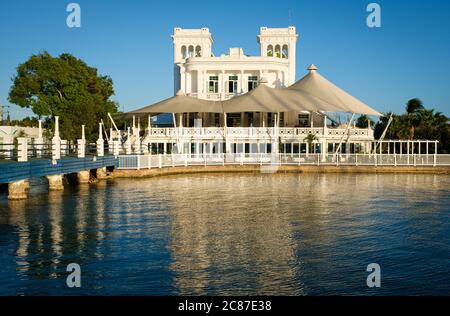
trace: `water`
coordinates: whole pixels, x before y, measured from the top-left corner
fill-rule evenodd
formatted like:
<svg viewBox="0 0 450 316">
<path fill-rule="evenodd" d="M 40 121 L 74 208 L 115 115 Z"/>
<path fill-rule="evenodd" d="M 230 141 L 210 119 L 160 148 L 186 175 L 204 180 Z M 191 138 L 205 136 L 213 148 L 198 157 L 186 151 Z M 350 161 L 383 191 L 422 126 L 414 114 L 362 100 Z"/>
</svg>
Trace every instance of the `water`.
<svg viewBox="0 0 450 316">
<path fill-rule="evenodd" d="M 119 179 L 92 185 L 69 187 L 63 192 L 47 193 L 46 185 L 32 184 L 29 201 L 8 202 L 3 194 L 0 201 L 0 295 L 135 295 L 229 295 L 277 295 L 385 295 L 450 294 L 450 177 L 435 175 L 382 175 L 342 174 L 292 175 L 211 174 L 174 176 L 149 179 Z M 66 266 L 73 262 L 80 264 L 82 271 L 82 288 L 72 289 L 66 287 Z M 382 287 L 370 290 L 366 285 L 366 266 L 371 263 L 379 263 L 382 270 Z"/>
</svg>

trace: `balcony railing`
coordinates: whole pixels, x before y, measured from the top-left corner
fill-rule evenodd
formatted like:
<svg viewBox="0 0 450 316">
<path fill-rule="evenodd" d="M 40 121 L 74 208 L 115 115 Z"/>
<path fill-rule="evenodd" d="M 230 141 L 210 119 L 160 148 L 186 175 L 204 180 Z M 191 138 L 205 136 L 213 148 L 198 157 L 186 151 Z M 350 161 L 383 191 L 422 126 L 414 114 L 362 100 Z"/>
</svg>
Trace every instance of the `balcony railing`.
<svg viewBox="0 0 450 316">
<path fill-rule="evenodd" d="M 272 127 L 230 127 L 226 128 L 220 127 L 190 128 L 182 127 L 180 128 L 151 128 L 148 132 L 145 138 L 149 139 L 182 138 L 216 139 L 225 137 L 232 138 L 262 138 L 273 137 L 277 131 L 278 136 L 285 139 L 294 138 L 299 138 L 304 139 L 308 134 L 312 134 L 317 137 L 334 138 L 339 139 L 345 136 L 370 140 L 373 139 L 373 131 L 368 129 L 333 129 L 320 127 L 310 128 L 280 128 L 276 130 Z"/>
</svg>

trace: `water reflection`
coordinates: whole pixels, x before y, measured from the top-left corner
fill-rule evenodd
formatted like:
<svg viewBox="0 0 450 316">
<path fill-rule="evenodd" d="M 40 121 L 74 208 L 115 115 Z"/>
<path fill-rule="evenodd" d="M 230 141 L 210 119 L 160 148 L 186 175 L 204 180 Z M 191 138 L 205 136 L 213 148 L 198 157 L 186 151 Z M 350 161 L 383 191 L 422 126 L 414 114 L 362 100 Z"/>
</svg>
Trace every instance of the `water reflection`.
<svg viewBox="0 0 450 316">
<path fill-rule="evenodd" d="M 222 295 L 227 294 L 281 294 L 294 295 L 317 294 L 374 294 L 365 287 L 366 265 L 375 261 L 383 266 L 383 287 L 375 294 L 450 294 L 450 268 L 447 257 L 450 250 L 449 177 L 436 175 L 379 174 L 367 175 L 318 174 L 280 175 L 205 175 L 179 176 L 138 180 L 118 180 L 66 188 L 64 192 L 47 192 L 45 185 L 39 182 L 32 183 L 29 200 L 8 202 L 4 196 L 0 201 L 0 265 L 0 294 L 150 294 Z M 80 263 L 83 273 L 82 289 L 74 290 L 65 287 L 66 265 L 73 262 Z"/>
</svg>

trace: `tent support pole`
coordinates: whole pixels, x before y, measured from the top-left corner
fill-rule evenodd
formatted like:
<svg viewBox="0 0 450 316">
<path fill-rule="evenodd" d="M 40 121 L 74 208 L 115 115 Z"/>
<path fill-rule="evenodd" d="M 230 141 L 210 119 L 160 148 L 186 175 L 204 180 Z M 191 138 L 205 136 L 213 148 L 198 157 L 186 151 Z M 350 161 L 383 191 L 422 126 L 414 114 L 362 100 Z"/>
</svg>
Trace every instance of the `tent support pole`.
<svg viewBox="0 0 450 316">
<path fill-rule="evenodd" d="M 385 129 L 384 130 L 379 140 L 375 143 L 375 147 L 373 151 L 374 153 L 375 154 L 376 154 L 377 148 L 379 144 L 383 141 L 386 135 L 387 131 L 392 123 L 393 119 L 393 113 L 391 113 L 391 114 Z"/>
<path fill-rule="evenodd" d="M 342 145 L 343 142 L 346 136 L 348 136 L 348 133 L 350 129 L 352 121 L 353 121 L 355 114 L 354 112 L 348 123 L 347 128 L 343 136 L 340 141 L 338 146 L 334 154 L 335 156 L 340 152 Z"/>
<path fill-rule="evenodd" d="M 121 142 L 123 142 L 123 140 L 120 132 L 116 125 L 114 120 L 109 112 L 108 111 L 108 116 L 114 128 L 118 134 Z"/>
</svg>

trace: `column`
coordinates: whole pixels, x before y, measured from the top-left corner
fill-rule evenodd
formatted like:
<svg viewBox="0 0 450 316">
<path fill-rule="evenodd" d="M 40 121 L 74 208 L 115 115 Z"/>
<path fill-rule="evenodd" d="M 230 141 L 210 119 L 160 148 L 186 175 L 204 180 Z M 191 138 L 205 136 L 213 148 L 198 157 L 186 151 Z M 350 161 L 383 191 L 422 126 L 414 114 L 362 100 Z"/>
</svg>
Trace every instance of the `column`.
<svg viewBox="0 0 450 316">
<path fill-rule="evenodd" d="M 43 150 L 43 146 L 44 142 L 43 137 L 42 120 L 39 120 L 38 123 L 39 123 L 38 132 L 38 138 L 35 139 L 34 142 L 36 150 L 37 157 L 39 158 L 42 156 Z"/>
<path fill-rule="evenodd" d="M 17 137 L 18 147 L 18 156 L 17 161 L 20 162 L 26 162 L 28 159 L 28 139 L 23 137 L 19 137 L 18 139 Z"/>
<path fill-rule="evenodd" d="M 90 171 L 88 170 L 84 171 L 81 171 L 77 173 L 77 180 L 79 184 L 88 184 L 90 179 Z"/>
<path fill-rule="evenodd" d="M 102 123 L 99 123 L 99 137 L 96 144 L 97 144 L 97 156 L 101 157 L 104 156 L 104 142 L 102 134 Z"/>
<path fill-rule="evenodd" d="M 61 174 L 56 174 L 58 175 L 54 175 L 48 176 L 46 177 L 48 181 L 49 189 L 51 191 L 60 191 L 64 189 L 63 184 L 63 175 Z"/>
<path fill-rule="evenodd" d="M 322 162 L 325 162 L 327 157 L 328 151 L 328 146 L 327 141 L 326 139 L 322 139 L 321 144 L 321 156 L 322 156 L 321 158 Z"/>
<path fill-rule="evenodd" d="M 96 169 L 96 175 L 98 180 L 104 180 L 109 178 L 106 168 L 107 167 L 102 167 L 104 168 L 100 168 Z"/>
<path fill-rule="evenodd" d="M 220 98 L 222 101 L 225 97 L 225 79 L 224 81 L 225 73 L 222 69 L 219 75 L 219 90 Z"/>
<path fill-rule="evenodd" d="M 59 117 L 57 116 L 55 116 L 55 127 L 54 136 L 52 139 L 52 158 L 53 160 L 57 160 L 60 159 L 61 155 L 61 140 L 59 132 Z"/>
<path fill-rule="evenodd" d="M 22 200 L 27 198 L 27 191 L 28 187 L 27 180 L 22 180 L 14 182 L 8 183 L 8 200 Z"/>
</svg>

